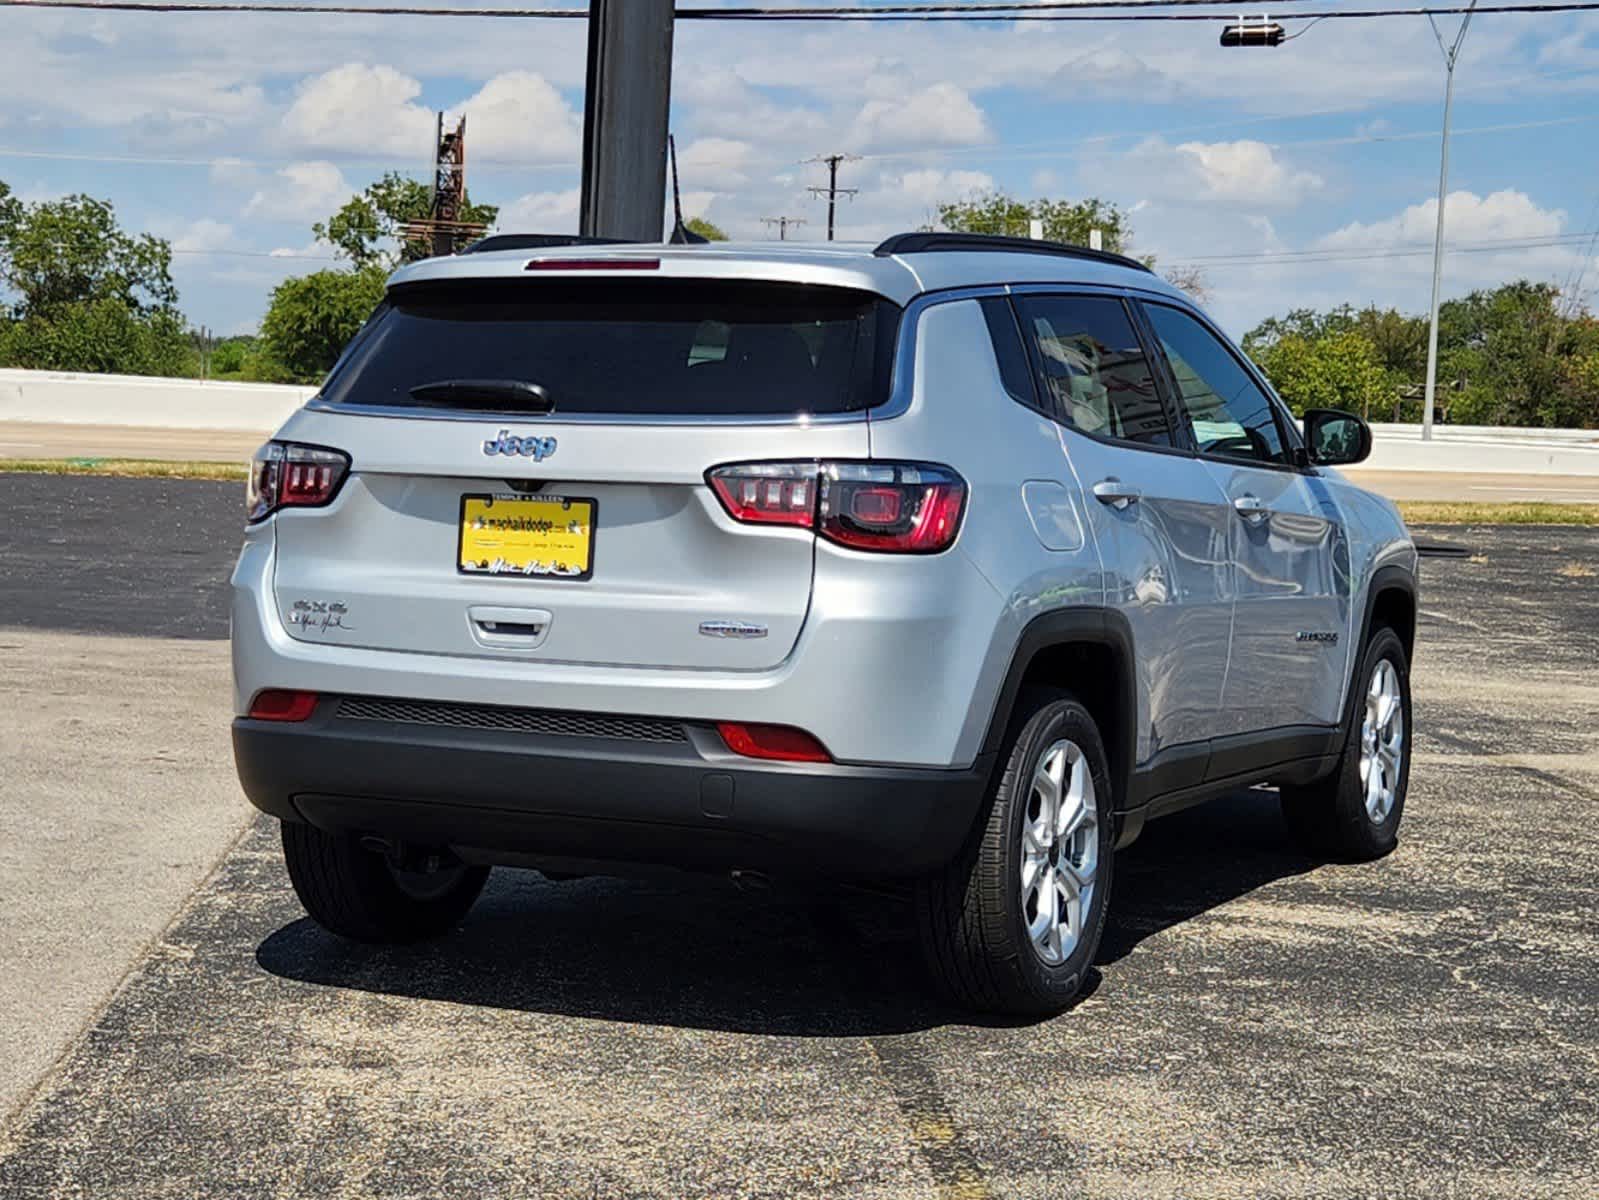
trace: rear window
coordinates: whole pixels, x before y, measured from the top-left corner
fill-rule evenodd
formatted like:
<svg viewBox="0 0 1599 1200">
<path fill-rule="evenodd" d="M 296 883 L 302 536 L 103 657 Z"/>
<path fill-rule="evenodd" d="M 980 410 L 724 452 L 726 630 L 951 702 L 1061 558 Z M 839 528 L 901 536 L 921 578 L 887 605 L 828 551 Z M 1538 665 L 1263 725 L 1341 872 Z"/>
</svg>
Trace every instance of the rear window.
<svg viewBox="0 0 1599 1200">
<path fill-rule="evenodd" d="M 470 394 L 425 385 L 464 380 L 536 385 L 548 396 L 552 414 L 767 415 L 835 414 L 865 408 L 886 399 L 899 307 L 873 294 L 844 289 L 760 282 L 590 281 L 479 281 L 397 287 L 335 368 L 321 391 L 325 401 L 348 405 L 507 410 L 505 400 L 482 402 Z"/>
</svg>

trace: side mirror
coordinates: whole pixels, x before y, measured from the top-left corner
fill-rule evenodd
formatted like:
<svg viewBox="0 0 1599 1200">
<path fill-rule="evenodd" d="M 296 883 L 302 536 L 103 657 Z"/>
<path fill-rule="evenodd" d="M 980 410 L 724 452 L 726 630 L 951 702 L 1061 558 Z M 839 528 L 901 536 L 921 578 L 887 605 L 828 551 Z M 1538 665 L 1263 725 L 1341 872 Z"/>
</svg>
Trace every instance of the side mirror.
<svg viewBox="0 0 1599 1200">
<path fill-rule="evenodd" d="M 1306 410 L 1303 420 L 1304 438 L 1310 463 L 1321 465 L 1343 465 L 1361 462 L 1370 455 L 1373 442 L 1370 426 L 1359 416 L 1338 410 L 1324 409 Z"/>
</svg>

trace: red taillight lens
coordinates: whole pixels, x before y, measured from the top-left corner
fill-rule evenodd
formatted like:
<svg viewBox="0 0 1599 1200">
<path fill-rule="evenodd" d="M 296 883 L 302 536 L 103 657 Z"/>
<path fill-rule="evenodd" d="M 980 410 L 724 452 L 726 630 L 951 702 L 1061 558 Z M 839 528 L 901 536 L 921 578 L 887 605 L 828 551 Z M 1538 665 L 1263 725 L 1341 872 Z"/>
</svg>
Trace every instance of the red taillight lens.
<svg viewBox="0 0 1599 1200">
<path fill-rule="evenodd" d="M 258 521 L 284 507 L 317 507 L 331 502 L 348 472 L 351 458 L 341 451 L 289 442 L 271 441 L 262 447 L 252 461 L 247 493 L 247 521 Z"/>
<path fill-rule="evenodd" d="M 735 753 L 747 757 L 780 761 L 831 762 L 831 756 L 818 740 L 808 733 L 791 727 L 776 725 L 722 722 L 718 724 L 718 730 L 729 748 Z"/>
<path fill-rule="evenodd" d="M 814 463 L 751 463 L 716 468 L 707 473 L 708 481 L 729 514 L 739 521 L 749 523 L 793 525 L 811 527 L 814 522 L 819 467 Z"/>
<path fill-rule="evenodd" d="M 307 720 L 315 710 L 318 697 L 315 692 L 280 689 L 266 689 L 256 694 L 251 703 L 248 715 L 251 719 L 268 721 L 299 722 Z"/>
<path fill-rule="evenodd" d="M 955 539 L 965 503 L 966 485 L 959 475 L 945 467 L 921 463 L 824 461 L 743 463 L 713 468 L 706 477 L 727 512 L 738 521 L 755 524 L 779 524 L 813 528 L 832 542 L 858 549 L 894 553 L 933 553 L 947 548 Z"/>
</svg>

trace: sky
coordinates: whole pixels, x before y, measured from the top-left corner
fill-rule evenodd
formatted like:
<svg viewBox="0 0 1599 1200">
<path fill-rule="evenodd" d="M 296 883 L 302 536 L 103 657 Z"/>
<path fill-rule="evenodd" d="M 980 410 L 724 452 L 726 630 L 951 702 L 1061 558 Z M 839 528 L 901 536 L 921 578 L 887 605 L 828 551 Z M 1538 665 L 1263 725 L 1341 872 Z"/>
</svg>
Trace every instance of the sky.
<svg viewBox="0 0 1599 1200">
<path fill-rule="evenodd" d="M 847 152 L 839 183 L 860 190 L 838 207 L 839 238 L 873 239 L 933 222 L 937 204 L 997 188 L 1023 198 L 1106 198 L 1130 213 L 1134 252 L 1204 270 L 1212 313 L 1234 335 L 1291 308 L 1373 303 L 1419 313 L 1428 307 L 1444 78 L 1443 56 L 1424 17 L 1299 23 L 1289 2 L 1268 11 L 1298 36 L 1277 48 L 1221 49 L 1217 23 L 754 23 L 679 21 L 676 33 L 671 124 L 677 137 L 685 208 L 743 239 L 775 237 L 762 217 L 802 216 L 790 238 L 825 237 L 825 205 L 806 190 L 827 180 L 814 155 Z M 0 178 L 26 201 L 83 192 L 111 200 L 126 227 L 171 239 L 184 314 L 222 334 L 253 332 L 278 281 L 334 264 L 310 228 L 386 169 L 429 177 L 436 110 L 468 114 L 468 186 L 474 200 L 501 205 L 501 230 L 576 232 L 586 32 L 582 21 L 265 14 L 150 14 L 32 11 L 0 7 Z M 1445 297 L 1526 276 L 1599 297 L 1599 13 L 1476 16 L 1456 70 Z M 472 0 L 475 7 L 532 7 L 540 0 Z M 1313 8 L 1370 7 L 1326 0 Z"/>
</svg>

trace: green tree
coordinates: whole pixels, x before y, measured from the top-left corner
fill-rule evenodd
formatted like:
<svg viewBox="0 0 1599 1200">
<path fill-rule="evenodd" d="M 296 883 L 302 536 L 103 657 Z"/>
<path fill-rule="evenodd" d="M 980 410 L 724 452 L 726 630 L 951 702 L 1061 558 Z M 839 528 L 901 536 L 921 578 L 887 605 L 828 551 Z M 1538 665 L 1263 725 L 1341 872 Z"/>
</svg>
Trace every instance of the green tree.
<svg viewBox="0 0 1599 1200">
<path fill-rule="evenodd" d="M 260 348 L 264 357 L 257 367 L 259 373 L 309 383 L 321 379 L 383 298 L 387 271 L 382 265 L 370 264 L 353 271 L 325 270 L 286 280 L 275 289 L 261 327 Z"/>
<path fill-rule="evenodd" d="M 48 315 L 35 314 L 0 323 L 0 364 L 30 369 L 168 376 L 190 375 L 193 357 L 182 319 L 174 312 L 164 310 L 141 315 L 113 298 L 57 304 Z"/>
<path fill-rule="evenodd" d="M 1048 240 L 1087 246 L 1091 229 L 1101 230 L 1103 249 L 1124 254 L 1133 234 L 1125 211 L 1115 204 L 1095 198 L 1079 201 L 1041 199 L 1024 201 L 998 191 L 976 195 L 961 201 L 939 204 L 937 210 L 938 222 L 951 231 L 1027 237 L 1030 231 L 1030 222 L 1035 219 L 1043 221 L 1043 236 Z"/>
<path fill-rule="evenodd" d="M 22 204 L 12 193 L 10 187 L 4 181 L 0 181 L 0 254 L 6 254 L 9 243 L 10 232 L 22 215 Z"/>
<path fill-rule="evenodd" d="M 139 314 L 174 310 L 178 295 L 170 274 L 171 250 L 169 243 L 149 235 L 129 235 L 118 226 L 112 204 L 81 194 L 56 200 L 21 206 L 12 201 L 4 224 L 5 252 L 0 258 L 0 280 L 13 297 L 17 316 L 46 316 L 57 306 L 112 300 Z"/>
<path fill-rule="evenodd" d="M 408 221 L 427 217 L 432 209 L 430 185 L 391 171 L 345 203 L 329 220 L 312 225 L 316 236 L 327 240 L 357 268 L 378 264 L 390 268 L 398 263 L 427 257 L 432 251 L 428 244 L 403 240 L 400 228 Z M 491 226 L 499 214 L 497 206 L 473 204 L 468 196 L 459 219 Z"/>
<path fill-rule="evenodd" d="M 728 240 L 728 235 L 718 226 L 703 217 L 692 217 L 685 222 L 685 227 L 691 232 L 703 237 L 712 242 Z"/>
<path fill-rule="evenodd" d="M 149 235 L 131 235 L 118 226 L 112 204 L 82 194 L 30 205 L 21 203 L 0 183 L 0 364 L 27 368 L 142 374 L 184 374 L 191 358 L 183 321 L 176 308 L 177 291 L 170 274 L 171 250 L 167 242 Z"/>
<path fill-rule="evenodd" d="M 1375 349 L 1365 335 L 1351 328 L 1310 338 L 1299 332 L 1284 333 L 1256 355 L 1258 362 L 1296 416 L 1311 408 L 1336 408 L 1369 416 L 1374 406 L 1380 408 L 1386 396 L 1384 372 Z"/>
</svg>

